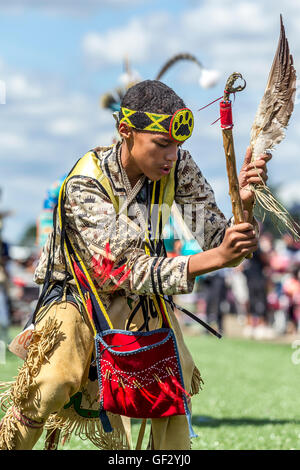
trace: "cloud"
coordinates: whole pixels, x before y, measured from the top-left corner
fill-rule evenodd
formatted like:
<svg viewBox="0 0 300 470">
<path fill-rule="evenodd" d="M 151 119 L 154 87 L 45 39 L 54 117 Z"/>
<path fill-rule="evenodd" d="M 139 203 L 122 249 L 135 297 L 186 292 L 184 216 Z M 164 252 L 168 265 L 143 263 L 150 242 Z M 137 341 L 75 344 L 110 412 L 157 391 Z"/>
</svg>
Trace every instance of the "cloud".
<svg viewBox="0 0 300 470">
<path fill-rule="evenodd" d="M 295 58 L 299 57 L 300 51 L 298 36 L 298 27 L 300 19 L 300 5 L 292 0 L 286 2 L 272 1 L 253 2 L 243 1 L 237 2 L 233 0 L 215 0 L 211 2 L 205 1 L 202 6 L 186 12 L 182 19 L 183 24 L 189 31 L 190 44 L 206 44 L 210 59 L 222 71 L 228 73 L 229 70 L 240 70 L 254 89 L 266 83 L 266 75 L 270 68 L 276 48 L 279 35 L 279 13 L 282 13 L 291 50 Z"/>
<path fill-rule="evenodd" d="M 279 198 L 285 205 L 289 206 L 289 207 L 293 205 L 293 203 L 298 202 L 299 204 L 300 198 L 300 189 L 299 180 L 293 180 L 295 181 L 290 181 L 288 185 L 284 185 L 284 187 L 280 187 L 278 191 Z"/>
<path fill-rule="evenodd" d="M 63 81 L 57 82 L 50 76 L 46 79 L 42 76 L 35 75 L 34 80 L 30 73 L 26 73 L 3 66 L 2 75 L 7 86 L 7 97 L 6 104 L 1 106 L 0 155 L 1 168 L 0 179 L 0 186 L 2 190 L 1 207 L 12 210 L 15 215 L 6 219 L 4 234 L 9 240 L 17 241 L 27 224 L 34 222 L 41 209 L 47 188 L 56 180 L 71 169 L 76 160 L 93 147 L 101 144 L 105 145 L 110 144 L 113 133 L 113 121 L 109 113 L 100 109 L 97 99 L 92 95 L 77 92 L 70 89 Z"/>
<path fill-rule="evenodd" d="M 171 29 L 170 14 L 161 12 L 160 14 L 155 13 L 146 18 L 141 18 L 137 17 L 133 18 L 124 26 L 109 29 L 103 33 L 93 32 L 89 32 L 83 37 L 82 44 L 82 49 L 88 60 L 99 66 L 104 66 L 118 64 L 122 63 L 128 55 L 136 63 L 143 64 L 149 62 L 155 53 L 156 59 L 160 57 L 166 52 L 171 53 L 177 51 L 178 43 L 176 36 L 172 38 L 172 41 L 168 41 L 168 36 L 167 32 Z"/>
<path fill-rule="evenodd" d="M 7 94 L 13 99 L 24 99 L 28 100 L 37 99 L 41 98 L 42 94 L 42 88 L 33 83 L 25 76 L 20 74 L 11 76 L 6 83 L 6 90 Z"/>
<path fill-rule="evenodd" d="M 49 132 L 55 136 L 73 136 L 81 130 L 82 130 L 82 122 L 80 121 L 76 121 L 76 120 L 69 117 L 64 118 L 56 119 L 55 120 L 49 123 L 49 127 L 48 128 Z"/>
<path fill-rule="evenodd" d="M 102 33 L 91 31 L 84 36 L 82 42 L 82 49 L 88 60 L 94 65 L 103 67 L 122 63 L 125 56 L 129 54 L 131 62 L 142 65 L 150 63 L 160 65 L 162 60 L 165 60 L 175 53 L 188 51 L 193 53 L 209 68 L 216 68 L 226 75 L 230 71 L 237 69 L 246 75 L 253 88 L 258 88 L 266 77 L 272 61 L 279 35 L 279 12 L 283 13 L 291 49 L 295 56 L 300 55 L 300 48 L 298 38 L 298 27 L 300 19 L 300 6 L 292 0 L 287 0 L 284 5 L 277 0 L 271 3 L 267 0 L 260 2 L 256 2 L 244 0 L 205 0 L 195 7 L 187 8 L 177 15 L 171 10 L 156 12 L 146 16 L 134 16 L 126 23 L 116 27 L 112 26 Z M 184 68 L 183 76 L 187 75 Z"/>
<path fill-rule="evenodd" d="M 10 132 L 5 132 L 1 131 L 0 134 L 0 148 L 1 148 L 7 153 L 18 151 L 22 151 L 22 150 L 26 144 L 26 140 L 23 136 Z"/>
<path fill-rule="evenodd" d="M 270 27 L 271 23 L 269 18 L 265 18 L 262 14 L 261 4 L 248 1 L 243 1 L 237 2 L 234 0 L 218 0 L 210 1 L 206 0 L 199 6 L 184 13 L 182 21 L 184 28 L 195 38 L 203 38 L 207 33 L 210 37 L 212 33 L 212 28 L 217 32 L 218 36 L 222 35 L 223 38 L 227 36 L 237 35 L 241 33 L 244 34 L 260 33 Z"/>
</svg>

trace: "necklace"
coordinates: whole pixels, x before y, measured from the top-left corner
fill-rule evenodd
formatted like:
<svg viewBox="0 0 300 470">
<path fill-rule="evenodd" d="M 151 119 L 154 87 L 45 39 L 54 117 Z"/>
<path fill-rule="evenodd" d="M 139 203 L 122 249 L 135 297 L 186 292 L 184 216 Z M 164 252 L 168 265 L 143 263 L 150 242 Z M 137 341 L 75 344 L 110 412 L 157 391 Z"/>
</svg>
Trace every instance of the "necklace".
<svg viewBox="0 0 300 470">
<path fill-rule="evenodd" d="M 128 199 L 130 199 L 130 200 L 129 204 L 136 196 L 141 189 L 144 183 L 145 179 L 145 175 L 142 175 L 134 186 L 132 187 L 127 174 L 122 164 L 121 157 L 121 145 L 120 145 L 117 150 L 117 158 L 121 171 L 122 178 L 125 185 L 125 189 L 127 194 Z"/>
<path fill-rule="evenodd" d="M 136 197 L 142 188 L 144 184 L 146 177 L 147 176 L 143 175 L 142 176 L 133 187 L 132 187 L 127 174 L 122 164 L 121 159 L 121 144 L 117 150 L 117 158 L 121 171 L 122 179 L 124 183 L 126 192 L 127 193 L 127 197 L 125 202 L 121 208 L 119 214 L 126 210 L 129 205 Z M 137 218 L 139 221 L 140 226 L 144 233 L 146 221 L 143 216 L 137 201 L 133 202 L 135 209 Z"/>
</svg>

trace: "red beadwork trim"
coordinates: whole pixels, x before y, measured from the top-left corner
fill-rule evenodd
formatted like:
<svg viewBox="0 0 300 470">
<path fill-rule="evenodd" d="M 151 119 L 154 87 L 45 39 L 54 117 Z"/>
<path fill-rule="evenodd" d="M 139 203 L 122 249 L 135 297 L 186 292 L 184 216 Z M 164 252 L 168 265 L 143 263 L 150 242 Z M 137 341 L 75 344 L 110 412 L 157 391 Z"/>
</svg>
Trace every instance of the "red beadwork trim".
<svg viewBox="0 0 300 470">
<path fill-rule="evenodd" d="M 41 422 L 43 423 L 31 419 L 27 417 L 14 407 L 13 406 L 12 410 L 14 417 L 25 426 L 31 428 L 37 428 L 35 429 L 41 428 L 44 426 L 44 422 Z"/>
</svg>

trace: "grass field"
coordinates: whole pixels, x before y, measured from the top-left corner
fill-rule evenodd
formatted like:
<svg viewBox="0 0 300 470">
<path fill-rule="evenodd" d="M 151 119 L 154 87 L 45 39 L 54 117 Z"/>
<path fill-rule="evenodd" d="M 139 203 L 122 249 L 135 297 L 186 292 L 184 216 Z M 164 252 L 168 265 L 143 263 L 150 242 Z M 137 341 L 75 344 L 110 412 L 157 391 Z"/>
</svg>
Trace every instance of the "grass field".
<svg viewBox="0 0 300 470">
<path fill-rule="evenodd" d="M 193 449 L 250 449 L 300 449 L 300 365 L 292 363 L 292 355 L 294 351 L 290 345 L 263 343 L 247 340 L 223 338 L 219 340 L 210 336 L 203 335 L 186 337 L 186 341 L 201 372 L 205 383 L 203 391 L 193 398 L 193 427 L 199 437 L 193 440 Z M 6 364 L 0 364 L 0 381 L 11 380 L 21 362 L 13 354 L 7 353 Z M 82 441 L 74 436 L 62 449 L 96 449 L 87 441 Z M 137 420 L 133 424 L 133 441 L 135 442 L 139 427 Z M 43 438 L 41 438 L 34 449 L 43 449 Z M 149 428 L 146 429 L 145 444 Z"/>
</svg>

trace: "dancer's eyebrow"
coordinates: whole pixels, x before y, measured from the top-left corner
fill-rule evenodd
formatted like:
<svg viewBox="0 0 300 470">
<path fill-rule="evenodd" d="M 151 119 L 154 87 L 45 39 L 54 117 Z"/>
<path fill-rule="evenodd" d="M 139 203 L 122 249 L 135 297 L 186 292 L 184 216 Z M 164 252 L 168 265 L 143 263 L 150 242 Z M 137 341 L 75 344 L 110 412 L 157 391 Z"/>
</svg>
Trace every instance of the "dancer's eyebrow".
<svg viewBox="0 0 300 470">
<path fill-rule="evenodd" d="M 170 144 L 174 142 L 174 141 L 171 140 L 163 136 L 157 136 L 156 135 L 155 140 L 162 144 Z"/>
</svg>

